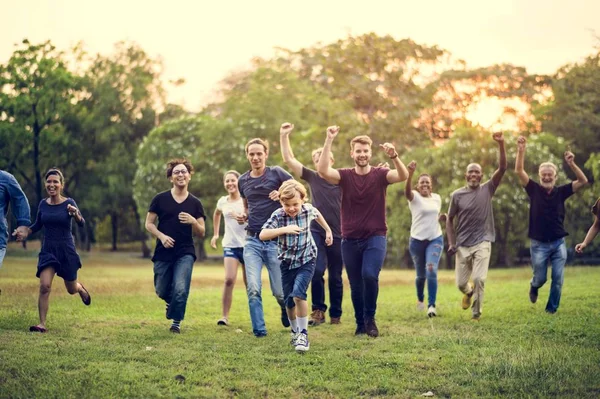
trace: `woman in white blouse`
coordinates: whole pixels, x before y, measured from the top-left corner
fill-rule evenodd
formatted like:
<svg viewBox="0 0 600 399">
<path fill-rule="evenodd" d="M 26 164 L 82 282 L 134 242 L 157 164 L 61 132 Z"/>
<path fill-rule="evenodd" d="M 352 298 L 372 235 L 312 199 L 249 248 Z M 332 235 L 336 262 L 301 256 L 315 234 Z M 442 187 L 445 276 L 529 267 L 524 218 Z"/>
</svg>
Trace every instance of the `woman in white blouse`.
<svg viewBox="0 0 600 399">
<path fill-rule="evenodd" d="M 236 281 L 238 266 L 241 265 L 243 273 L 244 283 L 246 283 L 244 268 L 243 248 L 245 243 L 246 232 L 245 230 L 246 224 L 238 224 L 235 216 L 244 213 L 244 205 L 238 189 L 238 179 L 240 175 L 237 171 L 231 170 L 225 173 L 223 178 L 224 186 L 229 195 L 221 197 L 218 201 L 213 217 L 214 234 L 211 240 L 211 247 L 217 249 L 217 242 L 219 235 L 221 216 L 224 215 L 225 233 L 222 242 L 224 256 L 225 276 L 224 288 L 222 298 L 222 316 L 216 324 L 225 326 L 229 325 L 229 314 L 232 302 L 233 290 Z"/>
<path fill-rule="evenodd" d="M 427 281 L 428 295 L 428 305 L 427 316 L 432 317 L 437 316 L 436 307 L 437 281 L 437 273 L 439 261 L 443 251 L 443 236 L 440 223 L 446 221 L 446 214 L 441 213 L 441 196 L 432 192 L 432 178 L 427 174 L 421 174 L 418 178 L 416 190 L 412 190 L 412 178 L 416 168 L 416 161 L 411 161 L 407 166 L 409 175 L 406 181 L 405 195 L 409 202 L 409 208 L 412 214 L 411 235 L 409 245 L 409 250 L 416 269 L 416 276 L 417 306 L 418 310 L 424 310 L 424 291 L 425 281 Z"/>
</svg>

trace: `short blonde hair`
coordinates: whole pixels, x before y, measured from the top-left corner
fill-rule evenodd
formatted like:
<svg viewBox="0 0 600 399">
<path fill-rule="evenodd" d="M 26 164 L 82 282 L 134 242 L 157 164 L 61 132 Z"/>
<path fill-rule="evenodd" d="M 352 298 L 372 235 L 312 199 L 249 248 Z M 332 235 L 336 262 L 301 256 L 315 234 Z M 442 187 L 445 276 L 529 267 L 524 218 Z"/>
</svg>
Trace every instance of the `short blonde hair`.
<svg viewBox="0 0 600 399">
<path fill-rule="evenodd" d="M 352 139 L 350 144 L 351 146 L 351 150 L 355 149 L 354 148 L 355 143 L 358 143 L 366 145 L 372 146 L 372 141 L 370 137 L 366 135 L 359 135 L 361 136 L 357 136 Z"/>
<path fill-rule="evenodd" d="M 286 181 L 280 186 L 279 190 L 279 201 L 286 201 L 291 199 L 295 197 L 298 192 L 301 200 L 304 201 L 307 196 L 307 191 L 303 184 L 295 180 L 291 179 Z"/>
<path fill-rule="evenodd" d="M 312 159 L 317 153 L 319 156 L 320 157 L 323 151 L 323 146 L 312 151 L 311 156 Z M 334 161 L 334 157 L 331 151 L 330 152 L 330 160 L 333 161 Z"/>
<path fill-rule="evenodd" d="M 558 172 L 557 166 L 554 163 L 550 162 L 544 162 L 540 164 L 538 171 L 539 174 L 543 168 L 552 168 L 554 171 L 554 175 L 556 176 Z"/>
</svg>

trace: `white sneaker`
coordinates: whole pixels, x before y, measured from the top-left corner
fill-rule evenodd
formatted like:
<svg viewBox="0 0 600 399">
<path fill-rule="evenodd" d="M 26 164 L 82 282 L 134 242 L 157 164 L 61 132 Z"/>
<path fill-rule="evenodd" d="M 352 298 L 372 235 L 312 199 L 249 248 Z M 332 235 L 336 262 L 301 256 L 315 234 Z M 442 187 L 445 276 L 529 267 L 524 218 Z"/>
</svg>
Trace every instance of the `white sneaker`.
<svg viewBox="0 0 600 399">
<path fill-rule="evenodd" d="M 291 338 L 290 343 L 294 348 L 296 345 L 297 339 L 299 335 L 299 333 L 295 332 L 292 330 L 290 334 Z"/>
<path fill-rule="evenodd" d="M 428 317 L 436 317 L 437 315 L 436 308 L 433 306 L 429 306 L 427 313 Z"/>
<path fill-rule="evenodd" d="M 423 311 L 425 310 L 425 306 L 423 302 L 419 301 L 418 300 L 416 307 L 418 312 L 419 311 Z"/>
<path fill-rule="evenodd" d="M 309 350 L 310 345 L 309 342 L 307 332 L 306 330 L 302 330 L 302 332 L 298 333 L 296 339 L 295 350 L 300 353 L 303 353 Z"/>
</svg>

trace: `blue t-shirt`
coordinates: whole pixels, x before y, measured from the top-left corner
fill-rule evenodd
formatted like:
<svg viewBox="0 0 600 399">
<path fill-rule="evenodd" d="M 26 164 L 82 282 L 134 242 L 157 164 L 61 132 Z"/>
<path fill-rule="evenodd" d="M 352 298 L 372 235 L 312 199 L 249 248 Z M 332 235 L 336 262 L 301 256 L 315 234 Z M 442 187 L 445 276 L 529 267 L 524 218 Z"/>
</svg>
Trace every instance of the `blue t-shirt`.
<svg viewBox="0 0 600 399">
<path fill-rule="evenodd" d="M 341 198 L 341 189 L 339 185 L 329 183 L 324 179 L 318 175 L 316 171 L 307 168 L 303 166 L 301 178 L 309 183 L 312 203 L 320 212 L 330 227 L 334 238 L 341 238 L 340 218 Z M 324 230 L 315 220 L 311 224 L 311 232 L 325 236 Z"/>
<path fill-rule="evenodd" d="M 250 177 L 250 170 L 239 177 L 238 184 L 241 197 L 246 199 L 248 204 L 248 225 L 247 230 L 254 233 L 260 232 L 264 223 L 268 220 L 272 213 L 281 206 L 280 201 L 274 201 L 269 198 L 269 193 L 279 188 L 283 182 L 292 179 L 291 175 L 279 166 L 270 167 L 268 165 L 260 177 Z"/>
</svg>

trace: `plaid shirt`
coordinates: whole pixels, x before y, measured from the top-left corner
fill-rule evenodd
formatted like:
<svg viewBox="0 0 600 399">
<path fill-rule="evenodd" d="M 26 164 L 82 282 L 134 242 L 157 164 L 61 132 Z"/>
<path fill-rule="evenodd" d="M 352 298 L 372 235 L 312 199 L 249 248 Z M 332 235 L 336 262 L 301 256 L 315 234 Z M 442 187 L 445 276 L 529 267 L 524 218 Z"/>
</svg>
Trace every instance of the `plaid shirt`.
<svg viewBox="0 0 600 399">
<path fill-rule="evenodd" d="M 292 234 L 286 234 L 278 236 L 278 259 L 290 264 L 289 269 L 298 268 L 304 264 L 316 258 L 317 254 L 317 247 L 310 230 L 310 222 L 315 219 L 320 215 L 319 211 L 310 204 L 304 203 L 298 215 L 291 217 L 286 214 L 282 208 L 275 210 L 262 228 L 265 229 L 273 229 L 283 227 L 290 225 L 296 225 L 304 229 L 298 235 Z"/>
</svg>

